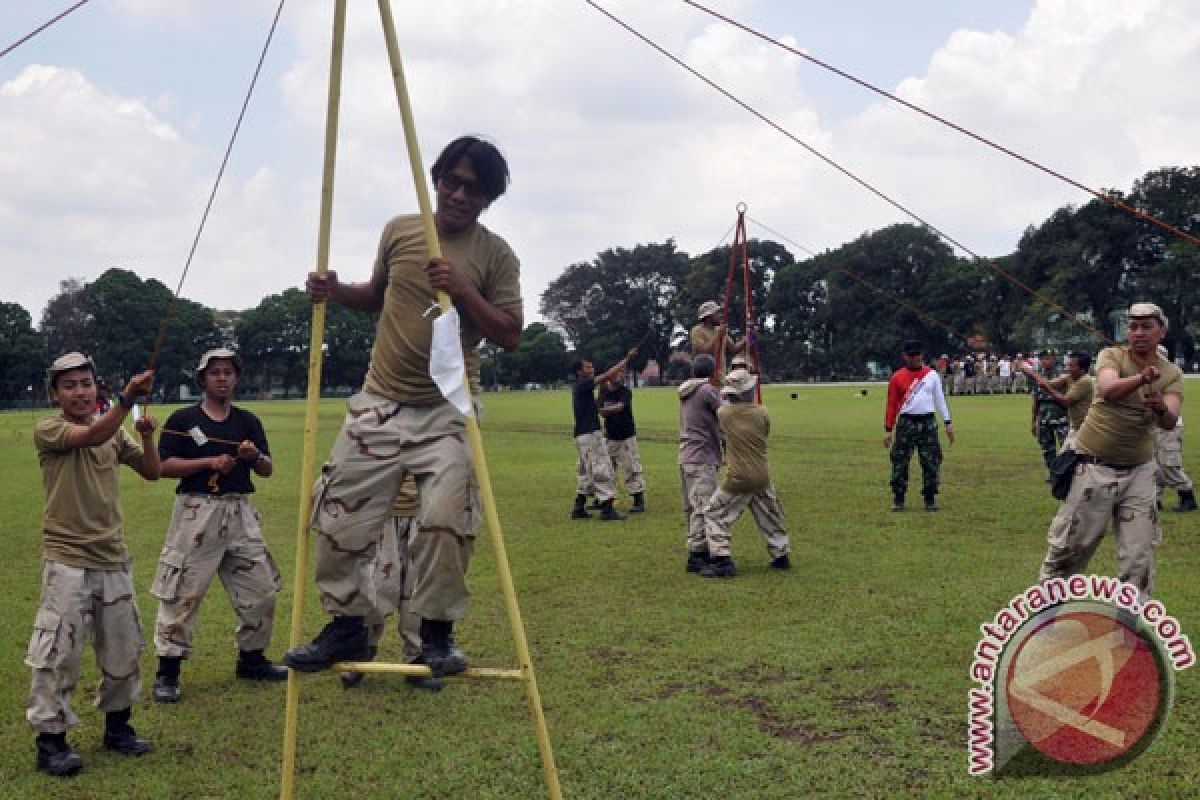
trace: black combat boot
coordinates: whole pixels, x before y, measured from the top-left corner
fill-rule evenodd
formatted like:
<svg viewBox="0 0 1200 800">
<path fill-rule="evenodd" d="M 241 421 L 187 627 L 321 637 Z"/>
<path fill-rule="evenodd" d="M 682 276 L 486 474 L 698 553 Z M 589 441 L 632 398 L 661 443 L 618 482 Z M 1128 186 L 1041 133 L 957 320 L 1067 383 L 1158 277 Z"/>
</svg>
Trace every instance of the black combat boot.
<svg viewBox="0 0 1200 800">
<path fill-rule="evenodd" d="M 468 663 L 466 656 L 455 644 L 452 634 L 454 624 L 452 620 L 422 619 L 420 630 L 422 644 L 420 660 L 429 667 L 435 678 L 461 673 L 467 669 Z"/>
<path fill-rule="evenodd" d="M 348 689 L 357 687 L 365 677 L 365 673 L 360 671 L 345 671 L 340 676 L 340 681 L 343 687 Z M 368 646 L 368 661 L 373 661 L 377 654 L 377 647 L 373 645 Z"/>
<path fill-rule="evenodd" d="M 297 647 L 284 654 L 283 663 L 293 669 L 303 672 L 313 672 L 327 669 L 340 661 L 360 661 L 369 659 L 369 648 L 366 628 L 361 616 L 334 616 L 312 643 Z"/>
<path fill-rule="evenodd" d="M 645 513 L 644 492 L 637 492 L 632 495 L 634 501 L 632 506 L 629 510 L 629 513 Z"/>
<path fill-rule="evenodd" d="M 703 550 L 688 552 L 686 570 L 689 573 L 700 573 L 709 562 L 709 552 L 706 546 Z"/>
<path fill-rule="evenodd" d="M 625 519 L 625 515 L 615 510 L 613 506 L 613 498 L 602 502 L 601 506 L 600 519 L 606 521 L 620 520 Z"/>
<path fill-rule="evenodd" d="M 716 578 L 730 578 L 736 576 L 736 567 L 735 563 L 730 556 L 718 556 L 712 558 L 706 566 L 702 569 L 700 573 L 703 577 Z"/>
<path fill-rule="evenodd" d="M 791 564 L 789 555 L 786 553 L 772 559 L 770 563 L 770 567 L 779 570 L 791 570 Z"/>
<path fill-rule="evenodd" d="M 407 675 L 405 678 L 405 683 L 416 688 L 428 691 L 437 692 L 442 690 L 445 686 L 445 682 L 440 678 L 433 675 L 425 676 Z M 422 656 L 419 656 L 410 663 L 416 665 L 426 665 Z"/>
<path fill-rule="evenodd" d="M 36 736 L 37 769 L 50 775 L 61 777 L 76 775 L 84 766 L 81 757 L 74 752 L 66 740 L 66 732 L 61 733 L 41 733 Z"/>
<path fill-rule="evenodd" d="M 128 708 L 123 710 L 106 712 L 105 729 L 102 747 L 124 755 L 139 756 L 153 751 L 153 745 L 148 741 L 139 737 L 129 722 L 131 712 Z"/>
<path fill-rule="evenodd" d="M 153 695 L 156 702 L 163 703 L 178 703 L 181 698 L 181 689 L 179 680 L 181 663 L 183 659 L 180 657 L 160 656 L 158 669 L 154 680 Z"/>
<path fill-rule="evenodd" d="M 1200 506 L 1197 505 L 1194 490 L 1189 490 L 1185 491 L 1179 491 L 1179 504 L 1172 509 L 1176 512 L 1185 512 L 1196 511 Z"/>
<path fill-rule="evenodd" d="M 936 494 L 933 492 L 923 492 L 924 507 L 927 512 L 934 512 L 938 511 L 938 506 L 936 502 Z"/>
<path fill-rule="evenodd" d="M 570 517 L 573 519 L 589 519 L 591 516 L 585 508 L 586 495 L 581 494 L 577 494 L 575 500 L 574 507 Z"/>
<path fill-rule="evenodd" d="M 288 670 L 284 667 L 275 664 L 265 657 L 262 650 L 244 651 L 240 649 L 235 672 L 238 678 L 246 680 L 269 682 L 284 681 L 288 679 Z"/>
<path fill-rule="evenodd" d="M 891 509 L 892 512 L 901 512 L 904 510 L 905 502 L 905 494 L 902 492 L 894 492 L 893 497 L 893 503 Z"/>
</svg>

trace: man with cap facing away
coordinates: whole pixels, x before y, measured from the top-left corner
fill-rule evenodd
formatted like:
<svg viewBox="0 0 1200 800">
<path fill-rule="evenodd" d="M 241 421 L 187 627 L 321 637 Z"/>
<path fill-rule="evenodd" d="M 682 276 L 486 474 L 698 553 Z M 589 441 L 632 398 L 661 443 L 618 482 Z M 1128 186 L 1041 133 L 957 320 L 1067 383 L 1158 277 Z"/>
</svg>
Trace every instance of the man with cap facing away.
<svg viewBox="0 0 1200 800">
<path fill-rule="evenodd" d="M 1155 351 L 1167 329 L 1167 319 L 1157 304 L 1141 301 L 1130 306 L 1127 345 L 1104 348 L 1096 358 L 1096 394 L 1074 444 L 1078 455 L 1072 484 L 1048 531 L 1048 549 L 1040 572 L 1040 581 L 1084 572 L 1111 520 L 1117 537 L 1117 577 L 1138 587 L 1144 597 L 1152 589 L 1154 574 L 1154 549 L 1158 542 L 1158 517 L 1155 505 L 1155 429 L 1170 430 L 1176 426 L 1182 404 L 1183 372 Z"/>
<path fill-rule="evenodd" d="M 889 382 L 883 445 L 890 450 L 891 470 L 890 484 L 893 494 L 893 511 L 903 511 L 912 451 L 916 449 L 922 473 L 922 493 L 927 511 L 936 511 L 942 456 L 934 410 L 941 415 L 949 442 L 954 443 L 954 430 L 938 374 L 923 363 L 921 343 L 909 340 L 902 348 L 903 366 L 894 372 Z"/>
<path fill-rule="evenodd" d="M 1182 459 L 1182 441 L 1183 423 L 1181 415 L 1175 427 L 1169 431 L 1156 427 L 1156 461 L 1158 468 L 1156 475 L 1157 493 L 1157 509 L 1162 511 L 1163 505 L 1162 500 L 1164 488 L 1174 489 L 1178 493 L 1179 503 L 1172 510 L 1176 512 L 1185 512 L 1196 511 L 1198 507 L 1195 496 L 1193 482 L 1184 470 Z M 1157 348 L 1158 354 L 1163 361 L 1168 361 L 1168 350 L 1160 344 Z"/>
<path fill-rule="evenodd" d="M 746 348 L 745 338 L 734 341 L 728 334 L 725 326 L 720 324 L 721 306 L 712 301 L 706 301 L 699 308 L 697 314 L 699 322 L 693 326 L 690 332 L 692 355 L 707 354 L 717 359 L 722 367 L 729 368 L 729 362 L 726 356 L 741 352 Z M 719 343 L 723 341 L 725 346 L 724 352 L 720 352 Z"/>
<path fill-rule="evenodd" d="M 732 528 L 748 505 L 766 544 L 772 569 L 790 570 L 790 541 L 784 525 L 784 514 L 770 478 L 767 447 L 770 424 L 767 410 L 754 402 L 757 377 L 743 369 L 737 369 L 726 375 L 721 393 L 725 402 L 717 412 L 718 425 L 725 444 L 726 475 L 706 505 L 703 512 L 709 560 L 699 573 L 705 577 L 734 577 L 737 569 L 731 555 L 730 536 Z"/>
<path fill-rule="evenodd" d="M 282 581 L 263 535 L 260 515 L 248 500 L 255 488 L 250 476 L 271 477 L 273 467 L 263 426 L 255 414 L 232 403 L 241 370 L 241 359 L 231 349 L 219 348 L 203 353 L 196 370 L 196 380 L 203 393 L 200 403 L 177 410 L 169 417 L 158 446 L 163 476 L 179 479 L 172 515 L 151 592 L 160 602 L 153 635 L 159 663 L 154 686 L 155 701 L 172 704 L 181 700 L 180 664 L 192 654 L 192 640 L 200 607 L 213 578 L 219 575 L 239 622 L 235 635 L 239 653 L 234 672 L 239 679 L 279 682 L 287 679 L 287 669 L 273 664 L 263 655 L 272 638 L 275 604 Z"/>
<path fill-rule="evenodd" d="M 678 460 L 682 486 L 683 506 L 687 531 L 686 543 L 687 553 L 686 572 L 699 573 L 709 563 L 709 558 L 704 509 L 716 490 L 719 469 L 722 459 L 722 448 L 717 413 L 721 405 L 720 391 L 710 381 L 716 362 L 710 354 L 699 354 L 692 361 L 692 376 L 678 387 L 680 403 Z"/>
<path fill-rule="evenodd" d="M 140 690 L 139 656 L 144 645 L 136 603 L 129 553 L 125 543 L 118 480 L 119 465 L 126 464 L 147 480 L 158 480 L 161 467 L 153 441 L 154 421 L 145 415 L 136 422 L 139 444 L 121 426 L 136 397 L 150 394 L 154 372 L 146 371 L 132 377 L 105 415 L 96 415 L 96 370 L 91 358 L 75 352 L 58 357 L 47 370 L 47 392 L 62 413 L 38 420 L 33 433 L 44 484 L 42 592 L 25 661 L 33 672 L 25 716 L 36 734 L 37 769 L 55 776 L 70 776 L 82 770 L 82 760 L 66 741 L 67 731 L 79 723 L 69 703 L 79 679 L 83 651 L 88 640 L 94 644 L 100 679 L 95 705 L 105 713 L 104 748 L 125 755 L 141 755 L 152 750 L 151 743 L 137 736 L 129 723 L 132 706 Z"/>
</svg>

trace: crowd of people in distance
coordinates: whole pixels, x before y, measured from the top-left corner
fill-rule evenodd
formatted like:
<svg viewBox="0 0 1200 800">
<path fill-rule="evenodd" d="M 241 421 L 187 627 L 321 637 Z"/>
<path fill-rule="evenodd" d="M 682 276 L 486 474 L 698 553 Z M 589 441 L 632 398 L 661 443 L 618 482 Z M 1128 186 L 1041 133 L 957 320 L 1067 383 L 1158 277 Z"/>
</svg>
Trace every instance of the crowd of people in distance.
<svg viewBox="0 0 1200 800">
<path fill-rule="evenodd" d="M 948 395 L 967 395 L 1025 393 L 1030 391 L 1030 384 L 1020 366 L 1032 363 L 1023 353 L 1014 355 L 980 352 L 950 356 L 944 353 L 935 360 L 934 366 Z"/>
</svg>

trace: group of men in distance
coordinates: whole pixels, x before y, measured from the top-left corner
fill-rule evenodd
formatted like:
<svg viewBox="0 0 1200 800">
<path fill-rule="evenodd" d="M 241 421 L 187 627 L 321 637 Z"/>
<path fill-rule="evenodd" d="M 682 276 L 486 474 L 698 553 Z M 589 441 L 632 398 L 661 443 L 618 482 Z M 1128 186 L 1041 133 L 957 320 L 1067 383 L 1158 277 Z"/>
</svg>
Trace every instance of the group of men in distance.
<svg viewBox="0 0 1200 800">
<path fill-rule="evenodd" d="M 1154 303 L 1138 302 L 1130 305 L 1127 343 L 1102 349 L 1095 361 L 1095 377 L 1088 374 L 1091 358 L 1086 353 L 1071 353 L 1065 376 L 1054 375 L 1055 357 L 1043 352 L 1039 369 L 1024 362 L 1020 368 L 1033 384 L 1032 431 L 1043 445 L 1047 466 L 1064 454 L 1072 461 L 1070 486 L 1049 527 L 1047 552 L 1040 571 L 1040 580 L 1080 573 L 1085 569 L 1112 520 L 1117 540 L 1118 577 L 1149 594 L 1154 580 L 1154 549 L 1162 539 L 1159 518 L 1163 485 L 1179 490 L 1179 511 L 1197 510 L 1192 483 L 1182 468 L 1180 436 L 1183 391 L 1182 370 L 1169 360 L 1161 342 L 1169 326 L 1164 312 Z M 942 415 L 949 441 L 954 442 L 954 431 L 938 372 L 924 365 L 920 342 L 907 342 L 903 349 L 904 366 L 894 373 L 889 383 L 884 445 L 891 449 L 893 510 L 902 511 L 912 449 L 919 452 L 926 510 L 935 510 L 941 456 L 934 410 Z"/>
<path fill-rule="evenodd" d="M 461 336 L 472 393 L 479 393 L 477 345 L 482 337 L 513 350 L 523 329 L 518 260 L 504 240 L 477 222 L 480 215 L 508 187 L 508 164 L 492 143 L 466 135 L 448 144 L 430 169 L 436 192 L 435 226 L 445 256 L 431 260 L 420 215 L 399 216 L 385 225 L 369 281 L 342 283 L 335 272 L 309 273 L 306 287 L 310 298 L 380 315 L 363 391 L 348 400 L 344 423 L 313 492 L 319 594 L 330 621 L 313 641 L 286 652 L 282 661 L 296 671 L 314 671 L 372 658 L 387 614 L 397 612 L 407 659 L 428 667 L 429 675 L 407 679 L 420 688 L 439 689 L 442 677 L 466 671 L 469 662 L 453 638 L 454 623 L 465 615 L 469 598 L 465 576 L 481 516 L 465 417 L 446 400 L 430 376 L 432 322 L 426 314 L 440 290 L 448 294 L 462 319 Z M 247 496 L 253 491 L 250 474 L 265 478 L 273 472 L 266 437 L 256 416 L 231 404 L 241 366 L 232 350 L 215 350 L 202 355 L 195 375 L 205 395 L 199 404 L 175 412 L 154 445 L 155 422 L 147 415 L 136 420 L 137 441 L 121 427 L 137 398 L 151 393 L 154 373 L 146 371 L 132 378 L 109 411 L 97 415 L 96 368 L 88 357 L 72 352 L 57 359 L 48 370 L 48 393 L 61 412 L 36 422 L 35 438 L 45 486 L 42 596 L 25 659 L 33 674 L 27 718 L 35 732 L 38 769 L 56 776 L 74 775 L 83 763 L 65 737 L 78 722 L 69 705 L 79 675 L 84 643 L 92 639 L 102 676 L 96 704 L 105 714 L 104 748 L 126 755 L 142 755 L 153 747 L 130 726 L 130 711 L 140 689 L 139 657 L 143 644 L 117 488 L 118 465 L 127 464 L 149 481 L 165 476 L 179 479 L 175 506 L 151 591 L 160 603 L 154 638 L 160 661 L 153 694 L 161 703 L 181 700 L 180 666 L 191 652 L 196 611 L 214 574 L 221 576 L 239 619 L 237 677 L 275 682 L 288 674 L 265 657 L 280 579 Z M 350 672 L 342 682 L 351 687 L 362 677 Z"/>
<path fill-rule="evenodd" d="M 1026 377 L 1019 368 L 1024 359 L 1023 354 L 1010 355 L 979 352 L 953 357 L 943 354 L 933 363 L 947 395 L 1000 394 L 1027 392 L 1029 387 Z"/>
</svg>

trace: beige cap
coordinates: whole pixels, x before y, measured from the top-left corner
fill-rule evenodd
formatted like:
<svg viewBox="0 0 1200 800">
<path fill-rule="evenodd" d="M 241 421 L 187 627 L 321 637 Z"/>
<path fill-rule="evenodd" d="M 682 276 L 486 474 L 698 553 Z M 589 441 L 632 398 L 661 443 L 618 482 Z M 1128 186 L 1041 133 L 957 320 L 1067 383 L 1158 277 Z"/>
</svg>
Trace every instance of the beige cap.
<svg viewBox="0 0 1200 800">
<path fill-rule="evenodd" d="M 242 365 L 240 357 L 236 352 L 228 348 L 222 347 L 209 350 L 202 355 L 196 370 L 196 377 L 199 378 L 206 368 L 211 360 L 216 359 L 228 359 L 232 361 L 237 372 L 240 373 L 242 369 Z"/>
<path fill-rule="evenodd" d="M 56 358 L 48 368 L 46 373 L 47 379 L 47 388 L 51 387 L 56 376 L 61 373 L 80 368 L 88 368 L 95 374 L 96 370 L 93 360 L 88 356 L 78 352 L 68 352 Z"/>
<path fill-rule="evenodd" d="M 757 382 L 757 376 L 744 369 L 735 369 L 726 375 L 724 379 L 724 385 L 720 393 L 727 395 L 740 395 L 754 388 Z"/>
<path fill-rule="evenodd" d="M 717 313 L 721 311 L 721 306 L 713 301 L 706 301 L 700 305 L 697 312 L 698 319 L 702 320 L 709 316 Z"/>
<path fill-rule="evenodd" d="M 1156 317 L 1163 327 L 1168 327 L 1168 322 L 1167 318 L 1159 306 L 1153 303 L 1147 302 L 1136 302 L 1131 305 L 1128 311 L 1129 318 L 1137 318 Z"/>
</svg>

